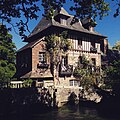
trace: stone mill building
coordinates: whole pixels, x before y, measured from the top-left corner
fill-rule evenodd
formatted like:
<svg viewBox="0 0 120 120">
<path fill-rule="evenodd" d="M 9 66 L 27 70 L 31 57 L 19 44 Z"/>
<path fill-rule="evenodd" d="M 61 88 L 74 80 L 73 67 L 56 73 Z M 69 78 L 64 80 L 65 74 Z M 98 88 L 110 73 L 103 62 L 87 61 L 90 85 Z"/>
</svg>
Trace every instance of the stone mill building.
<svg viewBox="0 0 120 120">
<path fill-rule="evenodd" d="M 101 53 L 105 53 L 106 49 L 106 36 L 104 36 L 94 30 L 95 25 L 91 24 L 91 19 L 86 18 L 81 21 L 79 19 L 77 22 L 73 23 L 72 22 L 74 16 L 71 15 L 67 13 L 67 11 L 63 8 L 61 8 L 61 11 L 56 13 L 53 19 L 47 19 L 43 17 L 41 20 L 24 42 L 28 43 L 23 47 L 17 51 L 17 70 L 16 74 L 18 79 L 25 79 L 29 78 L 34 80 L 36 82 L 36 86 L 41 87 L 52 88 L 56 90 L 56 99 L 59 105 L 63 104 L 62 103 L 62 102 L 67 101 L 69 93 L 73 91 L 77 94 L 78 94 L 80 87 L 80 82 L 74 78 L 73 73 L 74 69 L 77 65 L 77 63 L 79 60 L 80 56 L 85 55 L 87 59 L 90 59 L 93 63 L 93 64 L 97 66 L 101 66 Z M 53 34 L 57 35 L 58 34 L 62 33 L 63 31 L 67 31 L 68 33 L 68 40 L 70 40 L 72 44 L 72 49 L 68 51 L 67 56 L 63 57 L 63 61 L 64 67 L 67 67 L 66 68 L 65 72 L 62 68 L 60 68 L 59 73 L 59 82 L 53 78 L 53 76 L 50 69 L 50 63 L 47 57 L 45 56 L 46 54 L 44 37 Z"/>
</svg>

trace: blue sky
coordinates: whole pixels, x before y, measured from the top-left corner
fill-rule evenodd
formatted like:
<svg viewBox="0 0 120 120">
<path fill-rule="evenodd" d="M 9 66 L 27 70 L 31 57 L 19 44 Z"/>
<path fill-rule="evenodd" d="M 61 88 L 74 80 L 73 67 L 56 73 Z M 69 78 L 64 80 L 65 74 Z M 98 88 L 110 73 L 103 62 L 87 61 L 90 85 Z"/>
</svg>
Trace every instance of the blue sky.
<svg viewBox="0 0 120 120">
<path fill-rule="evenodd" d="M 109 14 L 110 15 L 105 17 L 101 20 L 97 20 L 97 26 L 95 28 L 96 31 L 108 37 L 109 44 L 112 46 L 118 41 L 120 41 L 120 16 L 119 16 L 116 18 L 113 17 L 113 13 L 114 7 L 113 5 L 111 11 Z M 22 40 L 13 30 L 11 33 L 13 36 L 13 42 L 16 44 L 17 48 L 18 49 L 19 49 L 25 45 L 27 43 L 22 42 Z M 42 17 L 42 14 L 43 10 L 41 10 L 41 12 L 39 14 L 39 18 L 36 22 L 35 20 L 29 22 L 29 30 L 30 28 L 31 32 L 38 23 Z M 72 14 L 73 13 L 69 11 L 69 4 L 67 4 L 63 7 L 67 10 L 68 13 Z"/>
</svg>

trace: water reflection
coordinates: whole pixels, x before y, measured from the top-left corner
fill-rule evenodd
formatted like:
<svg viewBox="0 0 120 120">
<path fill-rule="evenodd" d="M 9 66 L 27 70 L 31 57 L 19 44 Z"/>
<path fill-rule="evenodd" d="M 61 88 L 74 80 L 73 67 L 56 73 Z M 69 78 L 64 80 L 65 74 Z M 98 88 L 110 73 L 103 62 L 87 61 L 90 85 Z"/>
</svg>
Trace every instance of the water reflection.
<svg viewBox="0 0 120 120">
<path fill-rule="evenodd" d="M 105 117 L 100 115 L 98 111 L 94 108 L 83 107 L 79 106 L 81 107 L 77 106 L 65 106 L 57 110 L 49 111 L 37 114 L 28 114 L 30 113 L 25 114 L 21 114 L 13 115 L 15 114 L 8 116 L 10 115 L 7 115 L 3 118 L 5 119 L 1 118 L 0 119 L 1 120 L 120 120 L 120 119 L 116 118 Z"/>
</svg>

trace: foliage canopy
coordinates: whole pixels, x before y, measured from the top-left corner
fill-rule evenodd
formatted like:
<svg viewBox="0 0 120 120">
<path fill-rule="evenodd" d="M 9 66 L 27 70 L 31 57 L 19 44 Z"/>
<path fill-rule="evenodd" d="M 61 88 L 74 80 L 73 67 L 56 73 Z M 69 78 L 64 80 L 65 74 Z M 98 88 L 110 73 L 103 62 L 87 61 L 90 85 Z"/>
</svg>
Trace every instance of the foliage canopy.
<svg viewBox="0 0 120 120">
<path fill-rule="evenodd" d="M 45 36 L 46 48 L 46 49 L 50 57 L 51 67 L 51 72 L 52 70 L 54 77 L 56 73 L 56 76 L 58 76 L 57 74 L 59 70 L 59 65 L 61 61 L 63 54 L 64 56 L 71 47 L 71 43 L 67 38 L 67 33 L 68 32 L 64 31 L 60 34 L 58 35 L 60 36 L 55 35 L 55 34 L 47 36 L 46 38 Z"/>
<path fill-rule="evenodd" d="M 102 72 L 100 72 L 100 67 L 98 67 L 94 65 L 89 61 L 91 60 L 87 60 L 85 56 L 84 55 L 80 57 L 82 57 L 82 63 L 78 64 L 78 65 L 75 69 L 73 74 L 76 79 L 80 80 L 80 85 L 85 88 L 90 88 L 88 87 L 95 85 L 93 84 L 98 84 L 103 81 L 101 80 L 102 76 Z"/>
<path fill-rule="evenodd" d="M 111 51 L 113 51 L 113 54 L 112 52 L 113 55 L 109 54 L 107 55 L 111 57 L 110 58 L 109 62 L 110 62 L 108 66 L 107 65 L 105 70 L 104 70 L 106 74 L 105 83 L 106 87 L 109 88 L 113 89 L 113 92 L 118 95 L 119 94 L 120 95 L 119 93 L 120 89 L 120 42 L 119 41 L 117 42 L 116 43 L 113 47 Z"/>
<path fill-rule="evenodd" d="M 117 41 L 115 45 L 113 47 L 114 50 L 116 50 L 120 51 L 120 41 Z"/>
<path fill-rule="evenodd" d="M 2 85 L 3 82 L 8 82 L 12 77 L 14 74 L 16 70 L 15 65 L 15 60 L 16 56 L 15 58 L 16 51 L 16 47 L 14 43 L 12 41 L 12 35 L 10 35 L 6 30 L 6 34 L 4 34 L 2 30 L 1 29 L 2 29 L 2 25 L 0 25 L 0 85 Z"/>
</svg>

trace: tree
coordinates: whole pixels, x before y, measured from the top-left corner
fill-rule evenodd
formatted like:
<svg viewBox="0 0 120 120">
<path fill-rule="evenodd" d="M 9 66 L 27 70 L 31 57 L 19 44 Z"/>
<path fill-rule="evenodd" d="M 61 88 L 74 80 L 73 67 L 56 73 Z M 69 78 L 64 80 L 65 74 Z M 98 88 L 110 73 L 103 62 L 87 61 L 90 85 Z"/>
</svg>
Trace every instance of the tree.
<svg viewBox="0 0 120 120">
<path fill-rule="evenodd" d="M 50 58 L 51 70 L 51 71 L 53 75 L 54 79 L 58 79 L 59 67 L 60 61 L 61 63 L 62 55 L 65 55 L 70 48 L 71 46 L 71 44 L 69 40 L 67 40 L 67 32 L 65 31 L 63 32 L 58 36 L 54 34 L 52 35 L 48 35 L 50 36 L 45 37 L 46 47 L 46 49 Z"/>
<path fill-rule="evenodd" d="M 119 54 L 120 48 L 120 42 L 119 41 L 117 42 L 116 43 L 113 47 L 111 51 L 112 51 L 110 55 L 110 53 L 106 56 L 108 56 L 110 60 L 109 59 L 110 62 L 108 66 L 107 65 L 105 70 L 104 70 L 106 74 L 105 84 L 107 88 L 111 88 L 112 89 L 114 93 L 118 95 L 119 94 L 120 96 L 119 92 L 120 88 L 120 52 Z"/>
<path fill-rule="evenodd" d="M 27 80 L 23 80 L 23 86 L 26 87 L 31 87 L 31 86 L 33 82 L 33 80 L 31 79 L 25 79 Z"/>
<path fill-rule="evenodd" d="M 25 37 L 24 33 L 27 29 L 29 32 L 28 25 L 28 21 L 32 19 L 37 19 L 38 17 L 38 15 L 36 13 L 40 10 L 37 4 L 37 2 L 40 0 L 11 0 L 13 1 L 9 0 L 0 0 L 0 19 L 3 25 L 4 23 L 2 22 L 6 22 L 10 24 L 14 27 L 16 27 L 17 26 L 19 30 L 19 35 L 23 37 Z M 12 22 L 11 22 L 13 18 L 19 18 L 18 22 L 16 24 L 12 24 Z M 4 29 L 6 29 L 5 27 Z"/>
<path fill-rule="evenodd" d="M 120 1 L 117 0 L 110 0 L 109 3 L 105 0 L 42 0 L 43 1 L 37 0 L 0 0 L 0 19 L 3 25 L 7 23 L 5 22 L 9 23 L 13 27 L 17 27 L 19 30 L 19 35 L 23 37 L 21 38 L 25 38 L 26 37 L 24 33 L 27 31 L 29 31 L 28 23 L 30 20 L 37 19 L 39 15 L 39 11 L 43 8 L 42 7 L 44 8 L 44 12 L 43 15 L 49 19 L 50 18 L 54 15 L 55 11 L 55 10 L 59 11 L 61 7 L 65 4 L 67 4 L 71 1 L 72 3 L 70 7 L 71 12 L 72 11 L 75 11 L 75 17 L 83 18 L 87 16 L 87 17 L 91 17 L 95 20 L 96 17 L 100 17 L 100 19 L 104 16 L 108 15 L 108 11 L 111 9 L 109 7 L 111 2 L 112 5 L 112 1 L 116 4 L 116 10 L 114 16 L 115 17 L 117 17 L 120 13 Z M 14 18 L 18 18 L 17 23 L 13 24 L 12 23 L 12 19 Z"/>
<path fill-rule="evenodd" d="M 3 32 L 2 30 L 1 30 L 3 26 L 1 24 L 0 27 L 0 87 L 4 86 L 3 84 L 9 81 L 10 81 L 10 80 L 14 74 L 16 70 L 15 67 L 15 59 L 16 47 L 14 43 L 12 41 L 12 35 L 10 35 L 7 31 L 7 30 Z M 6 34 L 3 33 L 6 32 Z"/>
<path fill-rule="evenodd" d="M 78 62 L 78 65 L 75 69 L 73 74 L 76 79 L 80 80 L 80 85 L 85 89 L 87 89 L 91 87 L 95 84 L 97 85 L 100 81 L 102 77 L 102 75 L 100 71 L 100 67 L 97 67 L 91 63 L 91 61 L 86 59 L 86 58 L 83 54 L 82 59 L 82 63 L 79 64 Z"/>
<path fill-rule="evenodd" d="M 107 68 L 106 73 L 107 75 L 106 86 L 112 89 L 115 94 L 120 96 L 119 92 L 120 90 L 120 60 L 116 61 L 113 61 L 109 67 Z"/>
<path fill-rule="evenodd" d="M 120 51 L 120 41 L 117 41 L 113 47 L 113 48 L 111 49 L 116 50 Z"/>
</svg>

